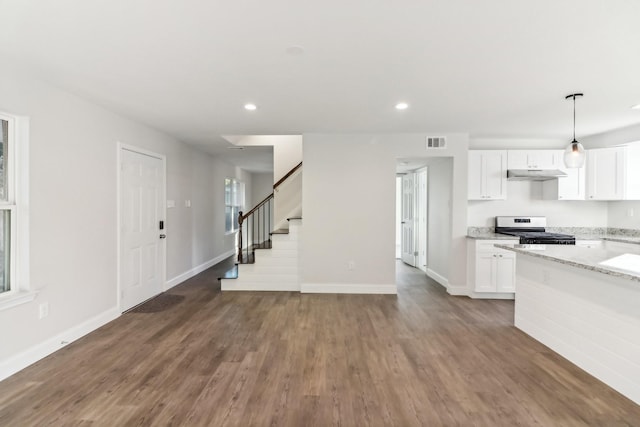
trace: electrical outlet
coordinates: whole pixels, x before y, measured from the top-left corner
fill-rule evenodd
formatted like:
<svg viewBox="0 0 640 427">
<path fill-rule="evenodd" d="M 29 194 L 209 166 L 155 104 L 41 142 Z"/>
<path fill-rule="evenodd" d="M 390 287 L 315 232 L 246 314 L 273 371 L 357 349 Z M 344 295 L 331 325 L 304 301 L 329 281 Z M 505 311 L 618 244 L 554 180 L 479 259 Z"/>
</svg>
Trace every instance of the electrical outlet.
<svg viewBox="0 0 640 427">
<path fill-rule="evenodd" d="M 627 211 L 627 216 L 629 217 L 633 217 L 634 215 L 634 210 L 633 208 L 629 208 Z"/>
<path fill-rule="evenodd" d="M 348 269 L 349 271 L 353 271 L 355 268 L 355 262 L 353 261 L 349 261 L 348 264 Z"/>
<path fill-rule="evenodd" d="M 47 317 L 49 312 L 49 309 L 48 302 L 44 302 L 39 305 L 39 319 L 42 319 Z"/>
<path fill-rule="evenodd" d="M 191 200 L 185 200 L 185 207 L 190 208 L 191 206 Z"/>
</svg>

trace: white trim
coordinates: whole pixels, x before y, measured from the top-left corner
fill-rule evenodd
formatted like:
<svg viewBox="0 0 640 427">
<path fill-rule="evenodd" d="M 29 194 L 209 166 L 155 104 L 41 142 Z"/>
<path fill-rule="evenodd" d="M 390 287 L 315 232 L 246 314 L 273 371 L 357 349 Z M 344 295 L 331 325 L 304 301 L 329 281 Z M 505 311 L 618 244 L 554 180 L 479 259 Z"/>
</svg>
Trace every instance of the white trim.
<svg viewBox="0 0 640 427">
<path fill-rule="evenodd" d="M 164 288 L 164 292 L 179 284 L 189 279 L 222 261 L 227 258 L 235 254 L 235 250 L 230 250 L 210 260 L 187 271 L 171 279 L 166 282 Z"/>
<path fill-rule="evenodd" d="M 9 275 L 10 291 L 0 294 L 0 310 L 31 301 L 35 298 L 36 294 L 30 291 L 29 252 L 29 137 L 29 117 L 0 113 L 0 119 L 9 122 L 7 149 L 8 153 L 5 162 L 7 177 L 6 187 L 7 193 L 7 201 L 2 203 L 2 209 L 10 211 L 10 270 Z"/>
<path fill-rule="evenodd" d="M 448 294 L 454 296 L 469 296 L 469 290 L 467 286 L 456 286 L 448 285 L 446 288 Z"/>
<path fill-rule="evenodd" d="M 0 362 L 0 381 L 14 374 L 45 357 L 87 334 L 112 321 L 120 316 L 120 311 L 116 306 L 106 311 L 45 341 Z"/>
<path fill-rule="evenodd" d="M 15 257 L 16 281 L 19 290 L 28 292 L 31 288 L 30 283 L 30 270 L 29 247 L 30 241 L 29 222 L 30 218 L 29 205 L 29 117 L 18 117 L 15 121 L 15 144 L 13 148 L 15 152 L 14 164 L 16 165 L 15 184 L 16 194 L 15 192 L 16 212 L 15 220 L 11 220 L 16 223 Z"/>
<path fill-rule="evenodd" d="M 312 284 L 306 283 L 301 285 L 300 293 L 321 293 L 344 294 L 397 294 L 397 286 L 394 284 Z"/>
<path fill-rule="evenodd" d="M 162 181 L 161 202 L 162 206 L 161 211 L 161 217 L 165 225 L 164 234 L 167 234 L 167 198 L 166 194 L 167 190 L 167 163 L 165 155 L 157 153 L 131 145 L 116 141 L 116 148 L 116 220 L 117 228 L 116 226 L 117 241 L 116 245 L 117 267 L 116 288 L 117 306 L 122 312 L 122 294 L 120 278 L 121 276 L 121 255 L 120 251 L 121 243 L 121 224 L 120 220 L 121 214 L 121 208 L 120 204 L 121 194 L 121 152 L 125 150 L 145 155 L 156 158 L 162 161 Z M 165 238 L 161 243 L 162 252 L 161 283 L 166 288 L 167 245 Z"/>
<path fill-rule="evenodd" d="M 0 294 L 0 311 L 26 303 L 34 300 L 37 295 L 37 292 L 29 291 L 11 291 Z"/>
<path fill-rule="evenodd" d="M 449 288 L 449 283 L 447 278 L 441 275 L 433 270 L 427 267 L 426 272 L 427 276 L 428 276 L 435 281 L 444 287 L 448 290 Z"/>
<path fill-rule="evenodd" d="M 221 291 L 284 291 L 299 292 L 301 287 L 296 283 L 285 283 L 253 282 L 249 280 L 233 279 L 221 279 Z"/>
<path fill-rule="evenodd" d="M 511 300 L 515 300 L 515 293 L 502 293 L 482 292 L 471 292 L 468 296 L 474 299 L 492 299 Z"/>
</svg>

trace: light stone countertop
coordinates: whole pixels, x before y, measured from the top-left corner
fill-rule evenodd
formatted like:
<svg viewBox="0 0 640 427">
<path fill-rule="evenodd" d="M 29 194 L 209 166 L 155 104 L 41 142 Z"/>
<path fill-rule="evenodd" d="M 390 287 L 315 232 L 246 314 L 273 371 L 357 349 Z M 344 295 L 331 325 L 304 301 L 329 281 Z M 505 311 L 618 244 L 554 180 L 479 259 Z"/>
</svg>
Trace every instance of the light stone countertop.
<svg viewBox="0 0 640 427">
<path fill-rule="evenodd" d="M 601 273 L 633 281 L 640 283 L 640 265 L 634 265 L 636 271 L 613 267 L 601 264 L 603 262 L 622 255 L 627 254 L 636 255 L 640 256 L 640 245 L 630 244 L 624 250 L 607 248 L 605 243 L 603 247 L 591 248 L 569 245 L 547 245 L 495 244 L 496 247 L 567 265 Z"/>
<path fill-rule="evenodd" d="M 513 236 L 502 234 L 491 232 L 471 232 L 467 234 L 467 238 L 473 239 L 484 240 L 519 240 L 518 236 Z"/>
</svg>

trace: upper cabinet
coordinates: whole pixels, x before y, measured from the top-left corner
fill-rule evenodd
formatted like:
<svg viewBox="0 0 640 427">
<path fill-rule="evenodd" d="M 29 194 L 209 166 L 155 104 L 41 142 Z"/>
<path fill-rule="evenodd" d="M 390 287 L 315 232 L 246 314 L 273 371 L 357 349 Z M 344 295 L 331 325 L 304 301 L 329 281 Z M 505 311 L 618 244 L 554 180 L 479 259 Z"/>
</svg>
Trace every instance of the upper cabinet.
<svg viewBox="0 0 640 427">
<path fill-rule="evenodd" d="M 501 200 L 506 199 L 507 155 L 507 150 L 469 150 L 468 197 L 469 200 Z"/>
<path fill-rule="evenodd" d="M 640 200 L 640 172 L 637 167 L 640 163 L 640 150 L 636 147 L 621 146 L 608 148 L 592 149 L 587 151 L 587 200 Z"/>
<path fill-rule="evenodd" d="M 567 174 L 567 176 L 543 182 L 543 198 L 549 200 L 585 200 L 586 192 L 586 188 L 585 167 L 579 168 L 567 168 L 561 167 L 560 170 Z"/>
<path fill-rule="evenodd" d="M 613 148 L 593 149 L 587 151 L 587 200 L 623 200 L 625 195 L 625 147 L 611 147 Z"/>
<path fill-rule="evenodd" d="M 507 163 L 508 169 L 560 169 L 564 166 L 563 163 L 562 150 L 508 150 L 508 161 Z"/>
</svg>

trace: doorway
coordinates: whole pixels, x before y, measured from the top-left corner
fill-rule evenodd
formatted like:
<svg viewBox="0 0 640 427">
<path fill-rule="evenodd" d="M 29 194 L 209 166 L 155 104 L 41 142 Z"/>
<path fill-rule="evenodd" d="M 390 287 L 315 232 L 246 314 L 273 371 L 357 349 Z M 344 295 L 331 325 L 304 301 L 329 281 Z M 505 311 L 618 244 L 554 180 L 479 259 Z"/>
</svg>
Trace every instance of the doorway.
<svg viewBox="0 0 640 427">
<path fill-rule="evenodd" d="M 166 250 L 164 222 L 165 218 L 166 157 L 137 148 L 118 144 L 118 298 L 120 310 L 125 311 L 162 292 L 165 280 L 165 254 Z"/>
<path fill-rule="evenodd" d="M 406 264 L 427 272 L 428 224 L 428 200 L 427 187 L 428 172 L 426 166 L 404 172 L 397 177 L 396 188 L 397 193 L 396 202 L 397 223 L 396 228 L 396 257 L 401 259 Z"/>
</svg>

